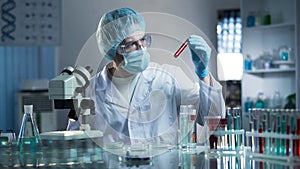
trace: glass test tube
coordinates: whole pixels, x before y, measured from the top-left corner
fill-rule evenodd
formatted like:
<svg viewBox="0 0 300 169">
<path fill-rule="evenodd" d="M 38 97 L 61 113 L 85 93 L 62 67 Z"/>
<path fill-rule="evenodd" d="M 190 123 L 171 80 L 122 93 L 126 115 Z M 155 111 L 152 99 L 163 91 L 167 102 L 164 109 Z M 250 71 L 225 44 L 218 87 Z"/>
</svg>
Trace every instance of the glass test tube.
<svg viewBox="0 0 300 169">
<path fill-rule="evenodd" d="M 263 118 L 262 122 L 263 126 L 263 133 L 268 134 L 269 132 L 269 111 L 270 113 L 269 109 L 263 109 Z M 264 139 L 264 154 L 269 154 L 270 150 L 270 138 L 266 137 Z"/>
<path fill-rule="evenodd" d="M 238 115 L 237 114 L 234 118 L 234 129 L 237 131 L 241 129 L 240 124 L 240 116 Z M 241 143 L 241 138 L 239 134 L 236 134 L 235 137 L 235 148 L 238 149 L 240 147 Z"/>
<path fill-rule="evenodd" d="M 258 140 L 259 138 L 259 146 L 258 144 L 259 148 L 259 153 L 263 153 L 264 151 L 264 141 L 263 137 L 259 137 Z M 263 126 L 262 122 L 259 126 L 258 132 L 261 133 L 263 133 Z"/>
<path fill-rule="evenodd" d="M 286 117 L 287 115 L 284 109 L 282 109 L 280 110 L 281 116 L 281 133 L 285 135 L 286 135 L 287 131 L 286 132 L 287 124 Z M 281 155 L 286 155 L 287 151 L 286 150 L 286 141 L 287 143 L 286 139 L 281 139 Z"/>
<path fill-rule="evenodd" d="M 296 114 L 294 110 L 291 110 L 290 113 L 290 123 L 289 121 L 290 127 L 290 132 L 292 135 L 296 135 L 297 128 L 296 121 Z M 294 145 L 290 147 L 290 151 L 292 154 L 293 155 L 297 155 L 296 150 L 297 144 L 297 140 L 292 140 L 293 144 Z"/>
<path fill-rule="evenodd" d="M 249 113 L 249 118 L 251 119 L 252 125 L 252 132 L 257 133 L 258 131 L 258 126 L 259 122 L 257 114 L 258 109 L 256 108 L 252 108 Z M 252 144 L 252 152 L 256 152 L 256 154 L 259 150 L 259 142 L 258 137 L 251 136 L 253 137 L 251 138 Z"/>
<path fill-rule="evenodd" d="M 180 133 L 180 142 L 181 144 L 180 143 L 181 148 L 185 148 L 187 147 L 188 139 L 188 107 L 185 105 L 181 105 L 180 108 L 180 117 L 179 121 Z"/>
<path fill-rule="evenodd" d="M 291 122 L 292 124 L 291 120 L 292 121 L 291 117 L 292 113 L 290 109 L 286 109 L 285 111 L 286 115 L 286 135 L 290 135 L 291 133 Z M 292 152 L 292 148 L 290 146 L 292 145 L 291 141 L 292 143 L 292 139 L 286 139 L 286 156 L 290 156 L 288 155 Z"/>
<path fill-rule="evenodd" d="M 196 113 L 196 109 L 193 108 L 193 105 L 188 105 L 188 148 L 196 148 L 196 131 L 195 127 Z"/>
<path fill-rule="evenodd" d="M 176 58 L 179 57 L 179 56 L 188 45 L 189 43 L 188 42 L 188 38 L 178 49 L 174 54 L 175 59 Z"/>
<path fill-rule="evenodd" d="M 259 150 L 259 142 L 258 137 L 254 137 L 254 152 L 258 152 Z M 258 125 L 258 119 L 256 118 L 255 117 L 253 121 L 254 123 L 254 132 L 257 133 L 258 131 L 259 126 Z"/>
<path fill-rule="evenodd" d="M 276 153 L 274 154 L 279 155 L 281 155 L 281 140 L 280 138 L 276 138 L 276 142 L 275 144 L 276 150 L 275 148 Z M 281 132 L 281 123 L 280 118 L 281 118 L 279 114 L 280 113 L 277 113 L 276 126 L 276 134 L 280 134 Z"/>
<path fill-rule="evenodd" d="M 249 129 L 252 134 L 254 131 L 253 115 L 253 110 L 254 109 L 250 108 L 248 110 L 249 126 Z M 248 142 L 251 148 L 252 152 L 254 152 L 254 136 L 250 136 L 250 137 L 246 139 L 249 139 Z"/>
<path fill-rule="evenodd" d="M 300 156 L 300 139 L 298 139 L 296 146 L 296 152 L 297 156 Z M 300 119 L 298 116 L 297 118 L 297 134 L 299 137 L 300 133 Z"/>
<path fill-rule="evenodd" d="M 229 109 L 227 109 L 227 129 L 230 131 L 232 131 L 233 127 L 232 129 L 232 119 L 231 110 Z M 228 143 L 228 149 L 232 149 L 233 147 L 233 141 L 232 136 L 233 135 L 229 134 L 227 139 Z"/>
</svg>

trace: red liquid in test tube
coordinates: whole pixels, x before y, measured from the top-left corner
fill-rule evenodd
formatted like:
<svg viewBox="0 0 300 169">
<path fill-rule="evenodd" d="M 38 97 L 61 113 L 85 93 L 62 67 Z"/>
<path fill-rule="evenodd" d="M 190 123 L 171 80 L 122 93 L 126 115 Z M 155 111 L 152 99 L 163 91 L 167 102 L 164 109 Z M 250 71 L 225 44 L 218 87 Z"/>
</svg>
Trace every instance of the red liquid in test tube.
<svg viewBox="0 0 300 169">
<path fill-rule="evenodd" d="M 259 153 L 263 153 L 264 151 L 264 138 L 260 137 L 259 138 Z M 259 128 L 259 133 L 263 133 L 263 129 L 261 128 Z"/>
<path fill-rule="evenodd" d="M 186 40 L 179 48 L 175 53 L 174 56 L 176 58 L 179 56 L 188 45 L 188 40 Z"/>
<path fill-rule="evenodd" d="M 297 156 L 300 156 L 300 140 L 297 140 L 296 149 Z M 300 119 L 297 119 L 297 135 L 300 135 Z"/>
<path fill-rule="evenodd" d="M 290 144 L 290 139 L 287 139 L 286 142 L 286 155 L 289 155 L 289 149 L 290 145 L 289 142 Z M 288 124 L 286 128 L 287 133 L 285 134 L 289 135 L 290 133 L 290 127 Z"/>
</svg>

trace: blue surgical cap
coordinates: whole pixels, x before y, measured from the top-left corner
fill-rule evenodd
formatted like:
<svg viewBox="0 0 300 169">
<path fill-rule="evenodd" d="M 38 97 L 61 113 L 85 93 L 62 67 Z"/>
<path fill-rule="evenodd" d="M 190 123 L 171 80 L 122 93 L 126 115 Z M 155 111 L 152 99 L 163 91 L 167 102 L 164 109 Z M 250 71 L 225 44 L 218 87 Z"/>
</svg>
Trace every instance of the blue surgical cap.
<svg viewBox="0 0 300 169">
<path fill-rule="evenodd" d="M 109 12 L 103 15 L 99 22 L 96 34 L 97 41 L 100 52 L 104 57 L 110 60 L 114 60 L 116 53 L 116 49 L 121 42 L 127 37 L 138 31 L 145 31 L 146 27 L 146 24 L 143 17 L 137 12 L 135 10 L 128 8 L 120 8 Z"/>
</svg>

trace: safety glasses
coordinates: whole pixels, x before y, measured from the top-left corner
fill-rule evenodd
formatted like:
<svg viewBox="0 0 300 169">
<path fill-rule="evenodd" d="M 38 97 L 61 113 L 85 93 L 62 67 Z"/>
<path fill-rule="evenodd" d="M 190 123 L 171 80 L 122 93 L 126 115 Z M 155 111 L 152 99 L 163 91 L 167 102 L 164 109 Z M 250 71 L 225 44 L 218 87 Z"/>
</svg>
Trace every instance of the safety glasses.
<svg viewBox="0 0 300 169">
<path fill-rule="evenodd" d="M 149 47 L 151 44 L 151 36 L 148 34 L 146 34 L 140 39 L 128 42 L 122 43 L 118 46 L 117 51 L 118 54 L 128 53 L 139 49 L 141 47 Z"/>
</svg>

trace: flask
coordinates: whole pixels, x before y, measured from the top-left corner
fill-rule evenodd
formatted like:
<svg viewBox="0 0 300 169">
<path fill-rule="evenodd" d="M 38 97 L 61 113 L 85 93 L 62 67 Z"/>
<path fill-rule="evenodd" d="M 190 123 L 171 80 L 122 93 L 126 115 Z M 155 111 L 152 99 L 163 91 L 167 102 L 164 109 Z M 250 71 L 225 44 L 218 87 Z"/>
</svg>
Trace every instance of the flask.
<svg viewBox="0 0 300 169">
<path fill-rule="evenodd" d="M 273 107 L 276 108 L 281 108 L 281 99 L 280 92 L 277 90 L 276 90 L 273 96 Z"/>
<path fill-rule="evenodd" d="M 259 92 L 258 95 L 255 105 L 256 108 L 265 108 L 266 105 L 264 100 L 264 96 L 263 92 Z"/>
<path fill-rule="evenodd" d="M 249 109 L 253 108 L 253 102 L 252 102 L 250 97 L 248 97 L 246 98 L 245 107 L 245 112 L 248 113 L 249 111 Z"/>
<path fill-rule="evenodd" d="M 247 17 L 247 27 L 251 27 L 255 26 L 255 12 L 251 11 L 251 13 L 250 11 Z"/>
<path fill-rule="evenodd" d="M 33 115 L 33 105 L 24 105 L 24 113 L 21 126 L 19 133 L 18 140 L 18 146 L 20 153 L 26 152 L 33 153 L 37 152 L 41 150 L 42 144 L 40 137 L 39 132 L 35 119 Z"/>
<path fill-rule="evenodd" d="M 266 25 L 270 25 L 271 23 L 271 16 L 269 11 L 267 10 L 265 10 L 263 16 L 263 24 Z"/>
<path fill-rule="evenodd" d="M 245 59 L 244 63 L 245 61 L 245 70 L 252 70 L 252 60 L 250 55 L 246 55 Z"/>
<path fill-rule="evenodd" d="M 257 11 L 255 17 L 255 26 L 258 26 L 262 25 L 262 11 Z"/>
</svg>

